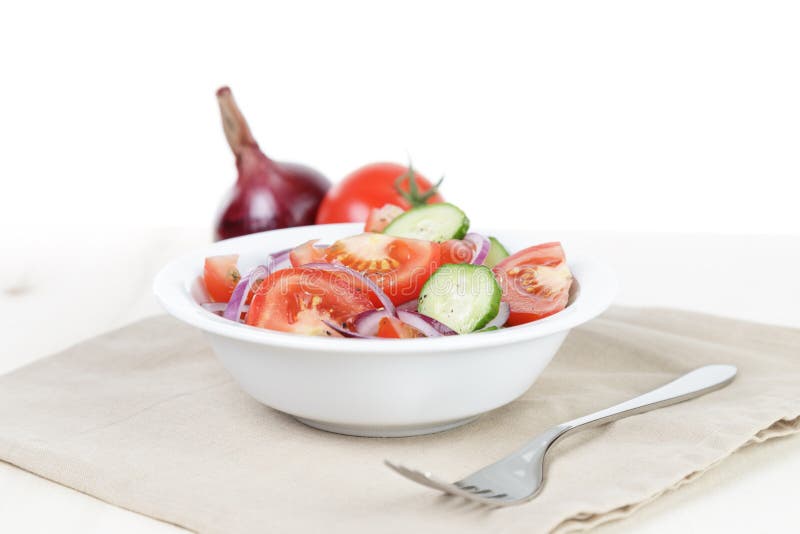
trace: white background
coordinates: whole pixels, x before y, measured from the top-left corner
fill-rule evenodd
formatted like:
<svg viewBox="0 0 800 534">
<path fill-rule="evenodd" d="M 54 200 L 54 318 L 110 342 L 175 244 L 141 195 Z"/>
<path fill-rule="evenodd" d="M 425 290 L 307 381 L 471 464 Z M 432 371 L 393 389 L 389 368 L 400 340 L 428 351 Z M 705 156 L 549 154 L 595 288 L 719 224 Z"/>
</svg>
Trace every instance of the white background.
<svg viewBox="0 0 800 534">
<path fill-rule="evenodd" d="M 659 2 L 261 2 L 257 3 L 101 2 L 9 2 L 0 9 L 0 222 L 4 231 L 69 222 L 127 226 L 210 226 L 221 196 L 234 179 L 233 160 L 221 132 L 214 92 L 222 83 L 231 85 L 264 151 L 276 159 L 306 162 L 335 180 L 373 160 L 413 161 L 430 179 L 446 174 L 445 196 L 465 209 L 478 225 L 482 219 L 497 227 L 744 233 L 799 233 L 795 191 L 800 175 L 800 3 L 671 0 Z"/>
<path fill-rule="evenodd" d="M 444 194 L 467 211 L 477 226 L 579 231 L 584 243 L 610 255 L 622 282 L 620 304 L 673 306 L 795 326 L 800 237 L 740 237 L 744 234 L 800 234 L 797 194 L 800 174 L 800 11 L 799 2 L 670 0 L 661 2 L 352 2 L 166 3 L 5 2 L 0 4 L 0 249 L 6 261 L 0 263 L 0 373 L 90 336 L 159 310 L 148 290 L 152 274 L 171 256 L 207 241 L 219 199 L 235 178 L 233 159 L 222 134 L 214 92 L 221 85 L 230 84 L 263 149 L 273 158 L 308 163 L 336 180 L 363 164 L 377 160 L 412 161 L 430 179 L 446 174 Z M 782 531 L 792 520 L 800 460 L 796 437 L 744 450 L 696 482 L 639 512 L 641 532 Z M 0 532 L 130 532 L 174 530 L 0 463 Z M 724 233 L 729 237 L 674 233 Z M 625 533 L 628 522 L 610 528 Z"/>
</svg>

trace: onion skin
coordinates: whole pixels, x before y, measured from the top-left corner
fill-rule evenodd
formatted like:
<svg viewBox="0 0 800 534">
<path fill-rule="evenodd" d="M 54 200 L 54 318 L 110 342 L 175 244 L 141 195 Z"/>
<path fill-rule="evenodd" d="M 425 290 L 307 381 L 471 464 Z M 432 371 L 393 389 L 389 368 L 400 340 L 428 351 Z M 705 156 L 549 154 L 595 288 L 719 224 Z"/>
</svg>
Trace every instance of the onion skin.
<svg viewBox="0 0 800 534">
<path fill-rule="evenodd" d="M 501 302 L 499 307 L 498 314 L 488 323 L 480 330 L 485 330 L 491 328 L 503 328 L 507 322 L 510 315 L 510 305 L 506 302 Z"/>
<path fill-rule="evenodd" d="M 377 336 L 363 335 L 357 332 L 351 331 L 339 325 L 332 321 L 323 318 L 322 322 L 327 326 L 341 335 L 346 338 L 355 338 L 368 339 L 375 338 Z"/>
<path fill-rule="evenodd" d="M 223 202 L 215 223 L 215 240 L 224 239 L 257 232 L 289 227 L 314 224 L 319 205 L 331 185 L 330 181 L 314 169 L 298 164 L 273 161 L 262 153 L 228 87 L 222 87 L 217 92 L 223 127 L 228 143 L 236 158 L 238 179 Z"/>
<path fill-rule="evenodd" d="M 474 265 L 482 265 L 488 255 L 491 245 L 490 240 L 486 237 L 480 234 L 474 233 L 469 233 L 465 236 L 464 240 L 472 244 L 476 249 L 473 257 L 470 263 Z"/>
<path fill-rule="evenodd" d="M 404 311 L 400 310 L 398 313 L 401 320 L 406 324 L 419 331 L 426 337 L 439 337 L 444 334 L 435 326 L 432 319 L 416 312 Z M 445 326 L 437 321 L 436 324 L 439 326 Z M 448 328 L 451 334 L 455 334 L 456 333 Z"/>
</svg>

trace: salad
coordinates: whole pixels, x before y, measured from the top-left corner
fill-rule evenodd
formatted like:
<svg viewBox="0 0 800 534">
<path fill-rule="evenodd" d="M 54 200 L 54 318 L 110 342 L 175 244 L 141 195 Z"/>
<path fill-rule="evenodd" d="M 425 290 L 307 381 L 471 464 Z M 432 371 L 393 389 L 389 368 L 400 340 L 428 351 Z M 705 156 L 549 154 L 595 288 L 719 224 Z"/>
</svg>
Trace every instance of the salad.
<svg viewBox="0 0 800 534">
<path fill-rule="evenodd" d="M 573 279 L 560 243 L 554 242 L 532 246 L 512 254 L 495 238 L 469 232 L 469 219 L 459 207 L 443 202 L 404 209 L 391 203 L 371 211 L 362 233 L 325 245 L 313 240 L 269 255 L 265 263 L 242 275 L 237 265 L 238 255 L 206 257 L 202 279 L 208 298 L 201 306 L 228 319 L 257 327 L 298 334 L 358 338 L 405 338 L 434 337 L 482 332 L 533 322 L 565 309 Z"/>
</svg>

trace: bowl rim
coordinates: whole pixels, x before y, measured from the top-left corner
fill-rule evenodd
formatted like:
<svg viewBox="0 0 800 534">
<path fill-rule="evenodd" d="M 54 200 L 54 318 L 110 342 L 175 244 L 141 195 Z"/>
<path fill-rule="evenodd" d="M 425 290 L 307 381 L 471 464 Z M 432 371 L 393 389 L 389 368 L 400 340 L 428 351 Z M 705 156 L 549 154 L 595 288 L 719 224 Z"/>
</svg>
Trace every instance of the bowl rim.
<svg viewBox="0 0 800 534">
<path fill-rule="evenodd" d="M 259 344 L 264 346 L 328 352 L 377 353 L 442 352 L 462 349 L 489 348 L 538 338 L 568 330 L 597 316 L 609 307 L 617 292 L 617 280 L 607 264 L 589 256 L 584 256 L 566 246 L 569 265 L 580 285 L 580 289 L 572 303 L 562 311 L 532 323 L 484 333 L 430 338 L 398 339 L 355 339 L 309 336 L 275 331 L 233 322 L 204 309 L 193 298 L 189 289 L 201 270 L 204 257 L 252 248 L 252 242 L 267 240 L 276 236 L 288 238 L 293 234 L 298 234 L 297 243 L 308 241 L 310 235 L 340 230 L 343 237 L 363 231 L 362 223 L 339 223 L 281 229 L 258 233 L 220 241 L 184 254 L 172 260 L 159 271 L 153 282 L 153 291 L 158 301 L 168 313 L 180 320 L 203 331 L 236 340 Z M 516 230 L 493 230 L 483 233 L 501 237 L 516 236 L 519 240 L 534 233 Z M 532 243 L 536 244 L 539 238 L 532 238 Z"/>
</svg>

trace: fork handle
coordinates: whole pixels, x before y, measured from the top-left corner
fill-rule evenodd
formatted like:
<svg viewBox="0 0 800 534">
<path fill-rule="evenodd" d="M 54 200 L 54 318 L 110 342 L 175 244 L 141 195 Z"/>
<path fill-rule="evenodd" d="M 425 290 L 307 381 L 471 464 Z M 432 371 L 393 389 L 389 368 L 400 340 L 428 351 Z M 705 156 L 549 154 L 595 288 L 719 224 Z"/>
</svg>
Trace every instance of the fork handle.
<svg viewBox="0 0 800 534">
<path fill-rule="evenodd" d="M 559 437 L 574 430 L 595 426 L 618 420 L 633 415 L 664 407 L 697 397 L 726 386 L 733 380 L 737 372 L 737 367 L 730 365 L 717 364 L 698 368 L 654 390 L 624 402 L 590 414 L 572 420 L 558 426 L 562 430 Z"/>
</svg>

